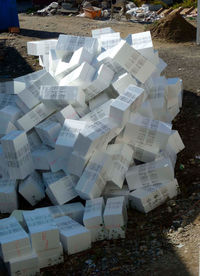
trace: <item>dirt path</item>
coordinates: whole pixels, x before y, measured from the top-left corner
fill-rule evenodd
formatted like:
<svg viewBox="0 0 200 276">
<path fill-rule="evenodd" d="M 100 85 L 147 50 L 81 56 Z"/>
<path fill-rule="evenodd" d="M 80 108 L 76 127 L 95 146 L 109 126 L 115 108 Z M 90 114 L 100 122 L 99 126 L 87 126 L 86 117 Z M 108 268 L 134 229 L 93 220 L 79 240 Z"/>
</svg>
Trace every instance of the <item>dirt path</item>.
<svg viewBox="0 0 200 276">
<path fill-rule="evenodd" d="M 179 130 L 185 144 L 186 148 L 178 157 L 176 168 L 176 175 L 181 188 L 181 195 L 175 200 L 171 201 L 147 215 L 141 214 L 133 210 L 128 211 L 130 216 L 126 240 L 106 241 L 95 244 L 91 250 L 69 257 L 65 255 L 65 263 L 45 270 L 40 275 L 124 275 L 128 273 L 135 276 L 156 275 L 179 276 L 190 275 L 198 275 L 200 219 L 200 146 L 199 138 L 200 134 L 200 48 L 193 43 L 181 44 L 172 44 L 155 40 L 154 45 L 159 51 L 161 57 L 167 62 L 168 66 L 165 73 L 167 77 L 182 77 L 184 86 L 183 108 L 174 123 L 174 128 Z M 140 32 L 146 29 L 146 25 L 123 22 L 95 21 L 79 18 L 58 16 L 48 17 L 41 17 L 20 15 L 21 34 L 17 35 L 0 34 L 0 42 L 4 41 L 2 37 L 10 37 L 5 42 L 5 59 L 0 64 L 0 78 L 16 77 L 40 68 L 37 59 L 26 54 L 26 42 L 32 40 L 55 38 L 61 33 L 90 36 L 93 28 L 111 27 L 116 31 L 120 31 L 123 38 L 130 33 Z"/>
</svg>

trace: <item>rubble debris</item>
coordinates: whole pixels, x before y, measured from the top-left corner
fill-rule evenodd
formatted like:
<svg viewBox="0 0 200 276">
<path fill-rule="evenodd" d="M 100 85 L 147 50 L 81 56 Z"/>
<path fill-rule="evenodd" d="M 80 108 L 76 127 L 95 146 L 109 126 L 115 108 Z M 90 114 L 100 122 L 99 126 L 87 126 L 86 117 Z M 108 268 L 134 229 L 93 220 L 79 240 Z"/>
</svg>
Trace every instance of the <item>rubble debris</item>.
<svg viewBox="0 0 200 276">
<path fill-rule="evenodd" d="M 125 40 L 110 28 L 92 30 L 92 37 L 81 37 L 69 35 L 60 35 L 58 40 L 49 40 L 28 42 L 28 53 L 39 57 L 43 69 L 7 82 L 2 82 L 0 88 L 1 141 L 0 150 L 0 213 L 12 213 L 10 218 L 0 220 L 0 235 L 1 259 L 6 263 L 9 274 L 14 276 L 18 266 L 18 273 L 25 269 L 30 276 L 42 268 L 63 262 L 63 249 L 68 254 L 74 254 L 90 248 L 92 243 L 99 240 L 125 238 L 127 222 L 127 208 L 131 207 L 142 212 L 147 213 L 178 194 L 180 189 L 174 175 L 174 170 L 177 154 L 185 147 L 178 132 L 172 129 L 172 121 L 179 112 L 182 105 L 182 80 L 178 78 L 167 79 L 160 75 L 167 65 L 154 50 L 150 32 L 128 35 Z M 30 211 L 18 210 L 20 198 L 26 200 L 32 207 L 43 199 L 47 195 L 53 206 L 48 206 Z"/>
<path fill-rule="evenodd" d="M 196 28 L 188 22 L 179 14 L 172 13 L 170 16 L 170 14 L 165 18 L 162 19 L 157 23 L 150 28 L 151 30 L 152 36 L 155 37 L 165 39 L 169 41 L 180 42 L 194 41 L 196 38 Z"/>
</svg>

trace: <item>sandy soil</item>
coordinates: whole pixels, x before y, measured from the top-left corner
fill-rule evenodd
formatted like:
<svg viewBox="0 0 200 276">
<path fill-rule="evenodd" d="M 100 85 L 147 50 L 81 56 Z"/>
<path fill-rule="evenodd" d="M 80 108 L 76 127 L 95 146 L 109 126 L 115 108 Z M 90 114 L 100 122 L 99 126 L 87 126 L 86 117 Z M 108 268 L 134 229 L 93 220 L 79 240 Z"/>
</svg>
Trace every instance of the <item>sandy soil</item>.
<svg viewBox="0 0 200 276">
<path fill-rule="evenodd" d="M 167 77 L 179 77 L 183 79 L 184 89 L 183 107 L 180 113 L 174 121 L 174 129 L 178 129 L 187 148 L 179 154 L 176 167 L 176 175 L 181 188 L 181 193 L 178 198 L 167 203 L 147 215 L 141 214 L 133 210 L 128 211 L 130 216 L 126 240 L 107 241 L 96 243 L 91 250 L 72 256 L 65 256 L 65 263 L 57 266 L 44 269 L 41 275 L 124 275 L 128 273 L 135 276 L 153 275 L 181 275 L 198 275 L 199 263 L 200 204 L 200 144 L 199 140 L 200 132 L 200 47 L 196 46 L 194 42 L 174 44 L 164 41 L 154 40 L 154 47 L 159 50 L 160 56 L 169 64 L 165 72 Z M 43 17 L 20 15 L 21 34 L 16 35 L 4 33 L 0 33 L 0 45 L 3 44 L 3 59 L 0 63 L 0 80 L 11 78 L 40 69 L 37 59 L 26 54 L 26 41 L 50 38 L 57 38 L 60 33 L 91 36 L 91 29 L 111 26 L 115 31 L 120 31 L 123 38 L 130 33 L 140 32 L 146 30 L 147 25 L 126 22 L 108 21 L 99 21 L 73 17 L 56 16 L 50 17 Z M 20 207 L 31 208 L 22 202 Z"/>
</svg>

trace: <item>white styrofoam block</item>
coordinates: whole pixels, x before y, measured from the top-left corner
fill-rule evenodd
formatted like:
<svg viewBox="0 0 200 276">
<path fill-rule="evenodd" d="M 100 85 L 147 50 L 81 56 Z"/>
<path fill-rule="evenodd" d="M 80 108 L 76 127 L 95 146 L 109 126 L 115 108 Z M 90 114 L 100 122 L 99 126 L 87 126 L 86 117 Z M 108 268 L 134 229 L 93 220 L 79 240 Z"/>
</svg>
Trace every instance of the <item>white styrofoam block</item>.
<svg viewBox="0 0 200 276">
<path fill-rule="evenodd" d="M 83 222 L 85 227 L 90 231 L 91 235 L 91 241 L 94 242 L 99 240 L 103 240 L 107 237 L 108 233 L 108 232 L 105 228 L 103 220 L 103 214 L 105 206 L 105 204 L 102 196 L 101 198 L 97 198 L 89 200 L 86 201 L 85 212 L 84 211 Z"/>
<path fill-rule="evenodd" d="M 13 258 L 23 256 L 27 254 L 31 253 L 31 246 L 28 234 L 26 233 L 18 222 L 14 217 L 8 217 L 10 218 L 2 219 L 0 221 L 0 253 L 1 257 L 4 261 L 4 262 L 8 261 Z"/>
<path fill-rule="evenodd" d="M 151 49 L 153 48 L 153 44 L 150 31 L 145 31 L 147 32 L 142 32 L 133 34 L 129 34 L 126 38 L 126 42 L 130 45 L 137 50 L 146 49 Z"/>
<path fill-rule="evenodd" d="M 6 81 L 4 82 L 0 82 L 0 93 L 10 94 L 14 94 L 14 82 L 12 81 Z"/>
<path fill-rule="evenodd" d="M 99 38 L 98 39 L 103 50 L 106 50 L 111 48 L 117 45 L 121 40 L 120 33 L 118 32 L 112 32 L 114 33 L 101 34 Z"/>
<path fill-rule="evenodd" d="M 14 79 L 14 92 L 17 94 L 26 88 L 30 86 L 30 85 L 44 74 L 46 74 L 46 70 L 42 69 L 44 70 L 41 70 L 31 73 L 25 75 Z"/>
<path fill-rule="evenodd" d="M 62 170 L 67 174 L 68 174 L 68 172 L 66 166 L 66 161 L 64 164 L 63 161 L 64 159 L 59 156 L 59 154 L 57 154 L 55 149 L 51 149 L 53 150 L 48 151 L 46 154 L 47 161 L 50 167 L 50 170 L 54 173 L 59 171 Z"/>
<path fill-rule="evenodd" d="M 145 145 L 161 149 L 165 147 L 166 145 L 171 132 L 172 125 L 167 123 L 161 122 L 163 121 L 154 120 L 150 118 L 142 116 L 137 113 L 133 113 L 130 117 L 128 123 L 127 123 L 125 128 L 124 135 L 128 140 L 129 143 L 135 145 Z"/>
<path fill-rule="evenodd" d="M 34 129 L 33 129 L 27 133 L 27 136 L 31 151 L 31 152 L 38 148 L 42 145 L 42 142 L 40 138 Z"/>
<path fill-rule="evenodd" d="M 3 213 L 11 213 L 13 210 L 18 209 L 18 204 L 17 185 L 17 181 L 8 179 L 0 178 L 0 212 Z"/>
<path fill-rule="evenodd" d="M 182 80 L 178 78 L 168 78 L 167 80 L 167 84 L 165 92 L 167 100 L 167 107 L 169 108 L 179 103 L 179 94 L 182 94 Z"/>
<path fill-rule="evenodd" d="M 76 86 L 70 86 L 72 85 L 66 86 L 49 86 L 45 85 L 47 86 L 41 86 L 40 93 L 40 97 L 43 102 L 54 107 L 59 108 L 63 108 L 67 106 L 65 105 L 71 104 L 75 107 L 83 106 L 85 102 L 85 95 L 83 91 L 80 87 Z"/>
<path fill-rule="evenodd" d="M 83 62 L 81 65 L 66 76 L 64 78 L 63 77 L 59 83 L 60 86 L 79 86 L 83 89 L 87 88 L 87 87 L 91 82 L 94 77 L 96 71 L 95 68 L 90 65 L 86 62 Z"/>
<path fill-rule="evenodd" d="M 76 152 L 72 152 L 67 163 L 67 169 L 69 173 L 75 175 L 79 177 L 81 176 L 86 165 L 88 161 L 88 158 L 85 158 L 81 156 Z"/>
<path fill-rule="evenodd" d="M 134 145 L 136 146 L 132 146 L 133 150 L 133 155 L 134 159 L 136 159 L 142 162 L 150 162 L 155 160 L 159 153 L 159 148 L 153 147 L 146 145 Z"/>
<path fill-rule="evenodd" d="M 0 110 L 0 118 L 3 122 L 3 120 L 12 122 L 13 123 L 22 116 L 22 112 L 21 111 L 17 106 L 7 105 L 7 106 Z"/>
<path fill-rule="evenodd" d="M 137 111 L 139 114 L 145 117 L 148 117 L 153 119 L 154 117 L 154 116 L 151 103 L 148 99 L 144 101 Z"/>
<path fill-rule="evenodd" d="M 57 85 L 57 83 L 55 79 L 47 72 L 46 73 L 36 80 L 28 87 L 23 90 L 17 94 L 17 98 L 16 103 L 22 110 L 25 113 L 29 111 L 33 108 L 40 103 L 40 86 L 43 85 Z"/>
<path fill-rule="evenodd" d="M 134 85 L 137 86 L 137 82 L 136 79 L 133 78 L 130 74 L 126 72 L 127 73 L 124 73 L 119 75 L 117 74 L 113 80 L 112 83 L 112 88 L 119 94 L 120 94 L 124 93 L 126 88 L 130 85 Z"/>
<path fill-rule="evenodd" d="M 110 99 L 110 98 L 106 92 L 103 92 L 99 94 L 95 97 L 89 101 L 89 107 L 91 111 L 92 111 L 105 103 L 107 103 Z"/>
<path fill-rule="evenodd" d="M 120 126 L 124 126 L 127 122 L 129 118 L 130 112 L 131 111 L 135 111 L 140 107 L 142 103 L 145 99 L 145 94 L 143 89 L 133 85 L 129 85 L 125 90 L 125 92 L 117 97 L 113 102 L 110 107 L 110 112 L 109 116 Z"/>
<path fill-rule="evenodd" d="M 38 251 L 37 254 L 38 254 L 39 266 L 40 269 L 47 267 L 48 267 L 59 264 L 64 262 L 63 249 L 62 245 L 60 242 L 59 245 L 57 248 L 49 249 L 42 251 Z"/>
<path fill-rule="evenodd" d="M 9 179 L 10 177 L 8 169 L 8 166 L 5 160 L 2 148 L 2 146 L 0 143 L 0 176 L 5 179 Z"/>
<path fill-rule="evenodd" d="M 108 176 L 107 181 L 115 184 L 119 187 L 122 188 L 125 179 L 125 175 L 131 163 L 133 155 L 133 151 L 131 147 L 125 144 L 110 144 L 112 145 L 108 145 L 106 152 L 107 153 L 111 156 L 112 160 L 112 163 L 110 171 L 108 171 Z"/>
<path fill-rule="evenodd" d="M 159 74 L 161 74 L 167 66 L 167 62 L 166 64 L 160 57 L 159 59 L 159 64 L 157 66 L 157 70 Z"/>
<path fill-rule="evenodd" d="M 43 180 L 45 187 L 47 187 L 51 184 L 64 177 L 65 175 L 66 174 L 62 171 L 57 171 L 59 172 L 43 172 L 42 175 Z"/>
<path fill-rule="evenodd" d="M 174 171 L 171 163 L 169 159 L 167 159 L 163 158 L 163 159 L 156 160 L 151 162 L 136 166 L 131 167 L 126 174 L 126 178 L 129 188 L 130 191 L 133 190 L 140 188 L 151 186 L 156 184 L 167 180 L 169 181 L 174 179 Z"/>
<path fill-rule="evenodd" d="M 114 72 L 104 64 L 102 64 L 96 73 L 92 81 L 86 88 L 84 91 L 86 96 L 86 101 L 88 101 L 95 97 L 109 86 L 114 76 Z"/>
<path fill-rule="evenodd" d="M 23 214 L 29 233 L 31 239 L 32 249 L 33 247 L 36 251 L 41 251 L 55 248 L 59 247 L 60 240 L 59 239 L 59 232 L 57 227 L 48 209 L 46 208 L 39 208 L 41 209 L 36 209 L 32 211 L 27 211 L 23 212 Z"/>
<path fill-rule="evenodd" d="M 19 128 L 23 130 L 28 131 L 30 130 L 38 124 L 45 119 L 54 112 L 55 112 L 56 109 L 52 107 L 50 107 L 42 103 L 35 107 L 30 111 L 19 119 L 18 119 L 16 123 Z"/>
<path fill-rule="evenodd" d="M 30 148 L 26 134 L 24 131 L 12 131 L 1 139 L 2 148 L 5 160 L 7 164 L 9 173 L 11 179 L 23 179 L 33 172 L 34 168 L 33 161 L 31 154 Z"/>
<path fill-rule="evenodd" d="M 154 209 L 165 202 L 167 199 L 175 197 L 179 192 L 179 188 L 178 183 L 176 179 L 173 179 L 175 180 L 163 182 L 153 186 L 141 188 L 131 192 L 129 197 L 131 206 L 135 209 L 139 210 L 140 212 L 147 213 Z"/>
<path fill-rule="evenodd" d="M 86 126 L 86 122 L 82 121 L 81 121 L 66 119 L 61 130 L 57 140 L 56 143 L 55 150 L 56 148 L 56 153 L 58 154 L 66 160 L 70 158 L 69 157 L 73 150 L 74 145 L 77 139 L 80 132 L 84 130 Z"/>
<path fill-rule="evenodd" d="M 48 161 L 49 154 L 52 150 L 52 149 L 44 145 L 43 145 L 38 148 L 37 148 L 31 153 L 32 155 L 34 166 L 35 169 L 38 170 L 48 170 L 50 169 L 50 165 Z"/>
<path fill-rule="evenodd" d="M 23 216 L 23 210 L 14 210 L 10 215 L 10 217 L 14 217 L 20 224 L 24 229 L 26 228 L 26 224 Z"/>
<path fill-rule="evenodd" d="M 110 100 L 99 106 L 84 116 L 79 120 L 89 122 L 95 122 L 99 120 L 101 120 L 109 116 L 110 107 L 111 103 L 115 100 L 114 99 L 110 99 Z"/>
<path fill-rule="evenodd" d="M 59 229 L 61 242 L 63 246 L 65 253 L 66 251 L 68 255 L 74 254 L 88 249 L 91 247 L 91 235 L 89 231 L 84 227 L 69 217 L 68 216 L 65 216 L 57 218 L 56 217 L 55 221 Z"/>
<path fill-rule="evenodd" d="M 58 42 L 56 47 L 56 51 L 58 55 L 62 58 L 67 55 L 77 50 L 82 47 L 92 54 L 96 54 L 98 50 L 98 41 L 96 38 L 86 37 L 77 36 L 69 35 L 61 35 L 63 34 L 59 35 Z"/>
<path fill-rule="evenodd" d="M 83 223 L 83 219 L 84 207 L 80 202 L 74 202 L 76 203 L 71 203 L 62 205 L 52 206 L 48 207 L 51 214 L 54 218 L 56 218 L 62 216 L 68 216 L 74 220 L 81 224 Z"/>
<path fill-rule="evenodd" d="M 46 194 L 47 194 L 51 201 L 54 205 L 61 205 L 73 199 L 78 196 L 77 192 L 75 190 L 75 184 L 72 177 L 69 175 L 68 175 L 58 180 L 53 183 L 49 184 L 46 190 Z"/>
<path fill-rule="evenodd" d="M 0 117 L 0 138 L 6 135 L 12 131 L 18 130 L 17 129 L 13 123 L 9 121 L 5 120 L 4 119 Z"/>
<path fill-rule="evenodd" d="M 123 186 L 124 187 L 120 188 L 114 184 L 110 183 L 107 183 L 103 191 L 102 195 L 106 201 L 108 198 L 115 197 L 124 196 L 125 198 L 125 200 L 127 208 L 129 207 L 129 196 L 130 192 L 127 185 L 123 185 Z"/>
<path fill-rule="evenodd" d="M 35 129 L 42 141 L 45 145 L 55 148 L 55 144 L 61 129 L 62 128 L 60 123 L 51 121 L 50 120 L 46 120 L 36 126 Z"/>
<path fill-rule="evenodd" d="M 16 97 L 17 97 L 16 95 L 12 95 L 11 93 L 11 95 L 7 94 L 0 94 L 0 109 L 1 109 L 7 106 L 8 105 L 16 106 Z"/>
<path fill-rule="evenodd" d="M 33 206 L 35 205 L 41 200 L 45 197 L 44 186 L 41 179 L 41 176 L 35 171 L 33 173 L 20 183 L 19 188 L 19 193 Z"/>
<path fill-rule="evenodd" d="M 168 140 L 168 143 L 172 149 L 173 149 L 176 154 L 177 154 L 185 148 L 185 147 L 181 138 L 178 131 L 176 130 L 172 130 L 171 134 Z"/>
<path fill-rule="evenodd" d="M 81 117 L 85 116 L 88 112 L 90 112 L 89 106 L 86 104 L 82 105 L 84 106 L 79 107 L 75 107 L 75 109 L 79 116 Z"/>
<path fill-rule="evenodd" d="M 59 62 L 59 59 L 56 53 L 55 49 L 50 49 L 49 52 L 49 73 L 54 76 L 57 66 Z"/>
<path fill-rule="evenodd" d="M 65 120 L 67 119 L 78 120 L 81 118 L 79 116 L 73 107 L 72 105 L 69 105 L 67 106 L 61 110 L 57 112 L 55 116 L 59 123 L 63 125 Z"/>
<path fill-rule="evenodd" d="M 37 56 L 41 55 L 48 54 L 50 49 L 55 49 L 58 41 L 57 39 L 49 39 L 49 40 L 31 41 L 27 42 L 27 51 L 28 55 L 32 55 Z"/>
<path fill-rule="evenodd" d="M 70 63 L 67 63 L 60 61 L 56 69 L 55 76 L 57 80 L 61 80 L 63 78 L 68 74 L 79 66 L 84 62 L 86 62 L 89 64 L 92 62 L 94 55 L 91 53 L 87 51 L 88 50 L 82 47 L 74 52 L 69 62 Z"/>
<path fill-rule="evenodd" d="M 96 152 L 92 157 L 89 162 L 78 182 L 75 188 L 79 195 L 84 199 L 92 199 L 101 196 L 102 193 L 106 183 L 107 176 L 107 172 L 109 171 L 111 164 L 111 157 L 107 154 L 103 152 Z"/>
<path fill-rule="evenodd" d="M 124 196 L 122 196 L 118 197 L 108 198 L 106 204 L 103 216 L 106 229 L 110 230 L 109 231 L 109 239 L 125 238 L 125 234 L 127 221 L 128 217 L 127 216 L 127 212 L 125 198 Z"/>
<path fill-rule="evenodd" d="M 114 30 L 112 28 L 108 27 L 104 28 L 96 29 L 92 30 L 92 37 L 94 38 L 98 38 L 96 39 L 100 38 L 101 35 L 105 34 L 109 34 L 114 33 Z"/>
<path fill-rule="evenodd" d="M 104 119 L 94 122 L 87 126 L 84 130 L 79 133 L 78 137 L 74 146 L 74 151 L 76 152 L 87 159 L 87 158 L 91 156 L 92 152 L 95 150 L 101 149 L 101 147 L 106 141 L 107 143 L 111 140 L 116 136 L 115 131 L 117 127 L 116 123 L 110 120 L 110 118 L 104 118 Z"/>
<path fill-rule="evenodd" d="M 110 54 L 110 59 L 112 59 L 116 62 L 124 69 L 137 79 L 139 82 L 144 83 L 156 70 L 156 66 L 143 56 L 136 50 L 124 41 L 121 41 L 118 45 L 112 48 Z"/>
<path fill-rule="evenodd" d="M 23 256 L 19 256 L 11 259 L 6 263 L 6 267 L 10 276 L 19 275 L 29 276 L 30 275 L 36 275 L 40 272 L 39 267 L 39 263 L 38 256 L 34 250 L 32 252 L 28 254 Z"/>
</svg>

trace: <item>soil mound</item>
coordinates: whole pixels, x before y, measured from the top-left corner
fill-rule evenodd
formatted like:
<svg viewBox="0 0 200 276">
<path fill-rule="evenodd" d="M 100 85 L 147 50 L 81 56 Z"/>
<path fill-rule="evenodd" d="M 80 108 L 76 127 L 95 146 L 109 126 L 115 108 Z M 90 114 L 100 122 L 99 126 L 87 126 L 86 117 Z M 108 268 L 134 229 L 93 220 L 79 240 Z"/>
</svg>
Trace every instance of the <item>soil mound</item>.
<svg viewBox="0 0 200 276">
<path fill-rule="evenodd" d="M 196 36 L 196 28 L 184 19 L 180 14 L 173 13 L 171 14 L 170 14 L 166 17 L 155 23 L 151 28 L 151 33 L 154 38 L 161 38 L 169 41 L 180 42 L 184 42 L 191 41 L 195 40 Z"/>
</svg>

